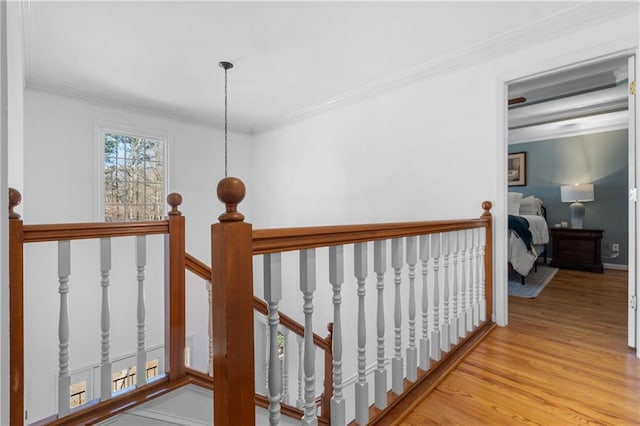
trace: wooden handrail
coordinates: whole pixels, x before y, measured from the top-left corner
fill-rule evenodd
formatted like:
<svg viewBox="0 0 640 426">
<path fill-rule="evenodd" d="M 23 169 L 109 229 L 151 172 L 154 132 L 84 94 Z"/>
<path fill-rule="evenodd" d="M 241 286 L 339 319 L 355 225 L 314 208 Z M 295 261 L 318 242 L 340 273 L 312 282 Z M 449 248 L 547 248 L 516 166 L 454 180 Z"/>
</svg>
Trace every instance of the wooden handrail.
<svg viewBox="0 0 640 426">
<path fill-rule="evenodd" d="M 185 265 L 186 269 L 192 272 L 202 279 L 209 281 L 211 276 L 211 269 L 208 265 L 187 253 L 185 255 Z M 304 326 L 285 314 L 279 311 L 280 321 L 281 325 L 300 336 L 304 336 Z M 331 351 L 331 346 L 330 341 L 314 333 L 313 336 L 313 340 L 315 345 L 326 351 Z M 264 315 L 268 314 L 266 302 L 255 296 L 253 298 L 254 309 Z"/>
<path fill-rule="evenodd" d="M 157 234 L 167 234 L 169 231 L 169 220 L 163 220 L 161 221 L 133 222 L 89 223 L 51 224 L 42 224 L 24 225 L 23 230 L 25 243 L 54 241 L 65 240 L 90 239 L 110 237 L 116 237 Z"/>
<path fill-rule="evenodd" d="M 199 277 L 207 281 L 211 281 L 211 268 L 203 262 L 188 253 L 185 253 L 185 268 Z"/>
<path fill-rule="evenodd" d="M 304 335 L 304 326 L 294 320 L 285 314 L 279 311 L 280 320 L 280 324 L 303 338 Z M 331 344 L 327 339 L 323 338 L 315 333 L 313 333 L 313 341 L 315 345 L 326 351 L 331 351 Z M 254 308 L 258 311 L 267 316 L 267 306 L 265 302 L 254 296 Z"/>
<path fill-rule="evenodd" d="M 486 221 L 480 219 L 466 219 L 460 220 L 372 224 L 287 228 L 280 228 L 257 230 L 253 230 L 253 255 L 298 250 L 343 244 L 347 244 L 395 238 L 418 235 L 487 227 Z"/>
</svg>

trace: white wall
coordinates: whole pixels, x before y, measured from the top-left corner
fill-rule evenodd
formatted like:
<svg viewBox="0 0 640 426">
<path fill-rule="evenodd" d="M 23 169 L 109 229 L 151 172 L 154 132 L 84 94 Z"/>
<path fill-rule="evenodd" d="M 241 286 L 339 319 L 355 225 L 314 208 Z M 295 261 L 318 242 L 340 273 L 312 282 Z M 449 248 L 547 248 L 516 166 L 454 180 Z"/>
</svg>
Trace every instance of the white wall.
<svg viewBox="0 0 640 426">
<path fill-rule="evenodd" d="M 8 113 L 9 123 L 8 131 L 9 135 L 8 155 L 11 160 L 8 165 L 8 182 L 10 186 L 21 190 L 24 180 L 23 165 L 24 161 L 23 142 L 24 116 L 24 96 L 25 78 L 22 12 L 23 2 L 8 2 L 8 59 L 9 63 L 8 76 L 8 92 L 10 108 Z"/>
<path fill-rule="evenodd" d="M 9 386 L 9 348 L 8 329 L 9 309 L 8 238 L 8 199 L 0 196 L 0 385 L 0 424 L 8 424 L 9 420 Z M 8 160 L 8 134 L 7 129 L 8 121 L 7 66 L 7 23 L 6 2 L 1 2 L 0 7 L 0 194 L 6 194 L 8 186 L 7 182 L 8 176 L 7 170 Z"/>
<path fill-rule="evenodd" d="M 180 209 L 186 217 L 187 251 L 210 264 L 210 226 L 225 209 L 216 198 L 217 181 L 224 176 L 223 130 L 137 113 L 132 113 L 63 96 L 28 90 L 25 95 L 25 178 L 23 198 L 25 224 L 36 223 L 76 222 L 103 220 L 98 208 L 96 189 L 101 168 L 97 160 L 100 146 L 96 139 L 96 122 L 106 122 L 166 135 L 168 139 L 168 166 L 169 192 L 181 192 L 184 200 Z M 27 245 L 25 256 L 25 335 L 26 405 L 31 421 L 55 413 L 54 403 L 57 369 L 57 312 L 58 306 L 56 256 L 56 244 Z M 72 273 L 70 281 L 71 349 L 71 371 L 99 361 L 99 273 L 97 243 L 93 241 L 72 242 Z M 111 279 L 112 334 L 111 355 L 115 357 L 135 352 L 135 294 L 136 278 L 133 238 L 113 240 L 113 269 Z M 147 346 L 163 344 L 164 293 L 162 280 L 163 266 L 163 244 L 161 236 L 153 236 L 148 241 L 148 263 L 145 282 L 147 311 Z M 187 334 L 207 335 L 207 317 L 206 292 L 201 280 L 188 282 L 203 289 L 188 288 Z M 251 171 L 252 155 L 249 135 L 230 133 L 230 172 L 244 179 L 248 188 L 252 188 Z M 251 215 L 250 191 L 240 210 Z M 206 344 L 206 339 L 200 339 L 199 344 Z"/>
<path fill-rule="evenodd" d="M 67 97 L 27 89 L 25 100 L 25 182 L 23 195 L 24 223 L 70 222 L 104 220 L 97 208 L 98 199 L 96 191 L 97 175 L 100 171 L 98 161 L 99 148 L 95 135 L 96 123 L 103 122 L 164 134 L 168 136 L 169 186 L 168 191 L 182 193 L 183 205 L 179 208 L 187 218 L 187 238 L 189 242 L 187 250 L 206 261 L 209 251 L 208 233 L 210 226 L 224 209 L 216 196 L 216 184 L 224 175 L 224 142 L 222 130 L 149 115 L 128 112 Z M 229 172 L 244 179 L 249 189 L 246 200 L 240 206 L 241 211 L 250 213 L 252 191 L 251 172 L 252 154 L 249 135 L 231 133 L 229 139 Z"/>
</svg>

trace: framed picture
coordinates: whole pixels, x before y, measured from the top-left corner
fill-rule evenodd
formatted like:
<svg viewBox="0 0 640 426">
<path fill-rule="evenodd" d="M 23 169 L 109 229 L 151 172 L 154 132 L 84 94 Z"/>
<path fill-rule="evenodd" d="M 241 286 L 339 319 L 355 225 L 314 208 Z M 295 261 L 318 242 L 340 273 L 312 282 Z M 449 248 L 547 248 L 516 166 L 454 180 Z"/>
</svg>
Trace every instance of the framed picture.
<svg viewBox="0 0 640 426">
<path fill-rule="evenodd" d="M 508 186 L 526 186 L 526 152 L 520 152 L 518 153 L 513 153 L 508 155 Z"/>
</svg>

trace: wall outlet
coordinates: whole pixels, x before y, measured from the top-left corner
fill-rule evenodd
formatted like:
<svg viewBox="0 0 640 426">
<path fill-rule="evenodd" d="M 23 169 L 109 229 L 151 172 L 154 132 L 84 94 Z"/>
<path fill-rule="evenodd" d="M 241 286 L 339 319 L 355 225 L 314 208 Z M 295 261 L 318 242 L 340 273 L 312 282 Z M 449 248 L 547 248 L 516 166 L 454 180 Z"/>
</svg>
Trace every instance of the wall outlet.
<svg viewBox="0 0 640 426">
<path fill-rule="evenodd" d="M 614 252 L 619 252 L 619 244 L 617 243 L 612 243 L 611 246 L 611 250 Z"/>
</svg>

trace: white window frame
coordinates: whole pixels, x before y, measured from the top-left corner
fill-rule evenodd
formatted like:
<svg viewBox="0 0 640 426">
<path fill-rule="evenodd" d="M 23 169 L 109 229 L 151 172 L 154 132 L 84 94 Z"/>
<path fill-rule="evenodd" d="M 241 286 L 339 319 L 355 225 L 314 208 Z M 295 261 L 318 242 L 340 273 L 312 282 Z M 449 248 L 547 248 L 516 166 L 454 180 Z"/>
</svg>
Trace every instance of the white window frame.
<svg viewBox="0 0 640 426">
<path fill-rule="evenodd" d="M 121 134 L 135 137 L 162 140 L 164 145 L 163 154 L 164 181 L 163 188 L 165 198 L 168 195 L 170 186 L 170 178 L 169 149 L 171 145 L 171 139 L 168 132 L 146 129 L 126 124 L 96 120 L 94 126 L 95 141 L 94 145 L 96 153 L 95 157 L 97 162 L 95 167 L 97 178 L 96 184 L 97 188 L 96 212 L 95 217 L 97 222 L 105 222 L 105 192 L 104 187 L 105 183 L 104 172 L 104 138 L 106 133 Z M 163 205 L 164 216 L 166 216 L 168 209 L 165 199 Z"/>
</svg>

